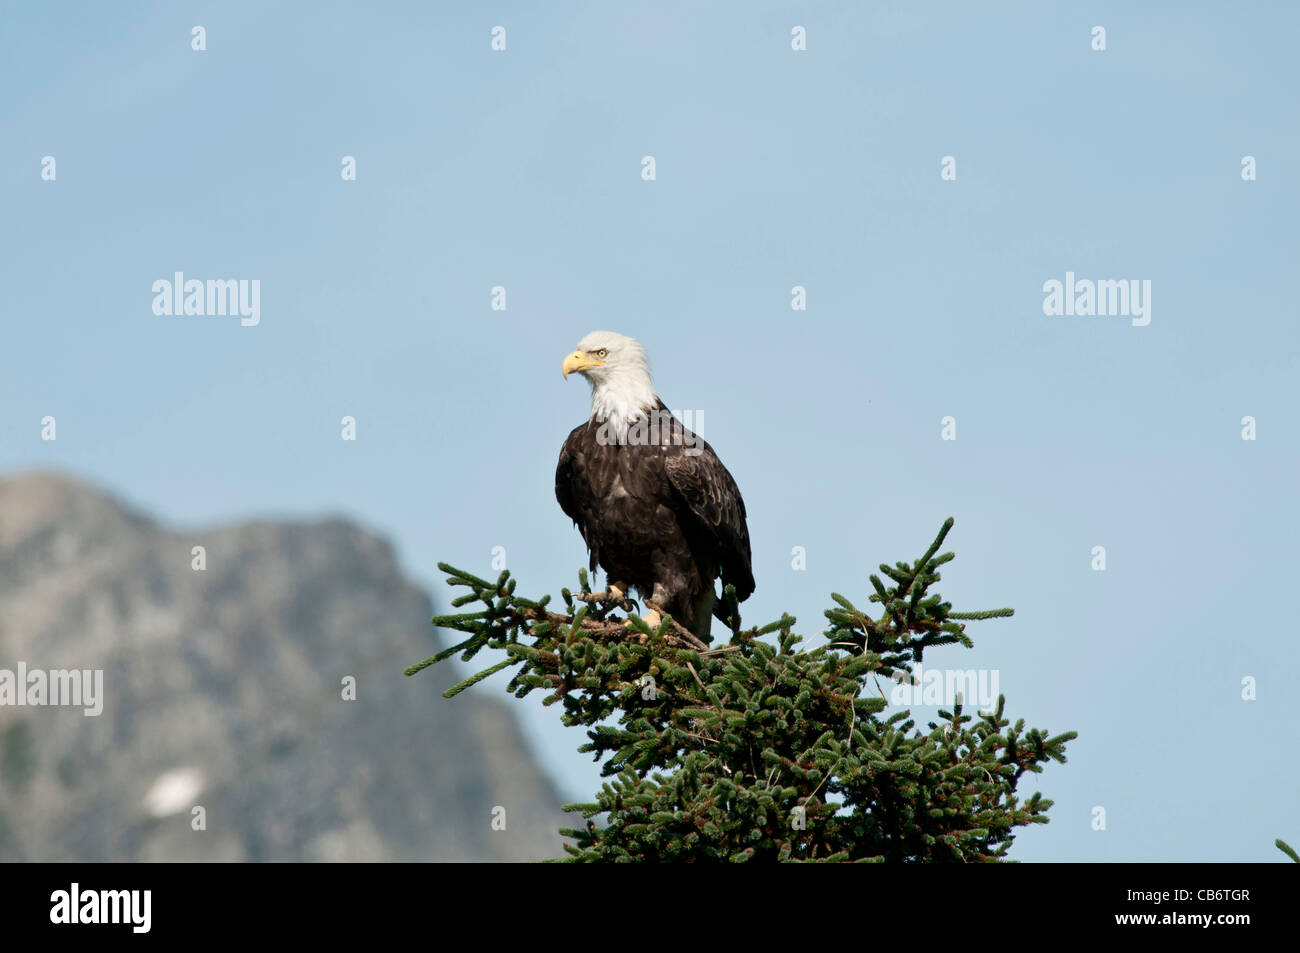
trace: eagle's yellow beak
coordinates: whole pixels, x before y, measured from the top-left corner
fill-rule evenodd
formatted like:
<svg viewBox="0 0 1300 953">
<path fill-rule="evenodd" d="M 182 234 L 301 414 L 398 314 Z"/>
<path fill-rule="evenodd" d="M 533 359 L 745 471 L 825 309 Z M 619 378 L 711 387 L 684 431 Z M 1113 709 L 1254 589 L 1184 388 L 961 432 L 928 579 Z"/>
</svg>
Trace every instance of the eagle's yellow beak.
<svg viewBox="0 0 1300 953">
<path fill-rule="evenodd" d="M 590 358 L 579 351 L 575 351 L 564 359 L 562 366 L 562 374 L 565 380 L 570 372 L 580 372 L 590 367 L 603 366 L 605 362 Z"/>
</svg>

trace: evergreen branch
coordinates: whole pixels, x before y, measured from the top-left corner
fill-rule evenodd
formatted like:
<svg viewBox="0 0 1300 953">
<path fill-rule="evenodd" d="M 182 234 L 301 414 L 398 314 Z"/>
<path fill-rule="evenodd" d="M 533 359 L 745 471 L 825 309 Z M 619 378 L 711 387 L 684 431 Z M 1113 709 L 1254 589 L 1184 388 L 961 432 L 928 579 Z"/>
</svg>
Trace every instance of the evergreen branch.
<svg viewBox="0 0 1300 953">
<path fill-rule="evenodd" d="M 467 678 L 442 693 L 445 698 L 453 698 L 461 692 L 497 672 L 511 665 L 516 663 L 517 659 L 509 658 L 474 675 Z"/>
<path fill-rule="evenodd" d="M 1002 618 L 1014 616 L 1014 609 L 1010 608 L 1001 608 L 1003 609 L 988 610 L 972 612 L 956 613 L 949 613 L 947 618 L 965 620 L 985 620 L 995 618 Z"/>
</svg>

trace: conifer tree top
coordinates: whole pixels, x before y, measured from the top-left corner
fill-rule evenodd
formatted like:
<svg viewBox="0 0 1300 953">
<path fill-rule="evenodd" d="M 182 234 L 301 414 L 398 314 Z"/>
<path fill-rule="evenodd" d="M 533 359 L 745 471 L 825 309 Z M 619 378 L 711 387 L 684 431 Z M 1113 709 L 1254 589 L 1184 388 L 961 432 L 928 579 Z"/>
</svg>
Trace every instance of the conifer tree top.
<svg viewBox="0 0 1300 953">
<path fill-rule="evenodd" d="M 932 588 L 952 553 L 937 554 L 953 522 L 950 518 L 920 560 L 881 566 L 870 578 L 869 613 L 838 593 L 814 645 L 804 647 L 789 615 L 761 627 L 743 629 L 733 587 L 723 590 L 732 630 L 727 644 L 709 645 L 667 616 L 655 627 L 609 603 L 581 601 L 591 591 L 584 571 L 578 595 L 562 589 L 564 611 L 552 611 L 549 596 L 534 601 L 517 595 L 508 571 L 493 583 L 441 563 L 449 585 L 466 590 L 452 606 L 480 605 L 476 610 L 436 617 L 434 623 L 468 637 L 407 671 L 409 675 L 458 653 L 467 662 L 486 649 L 502 658 L 444 693 L 450 698 L 496 671 L 513 669 L 507 688 L 519 698 L 540 689 L 566 725 L 586 727 L 588 741 L 578 749 L 594 755 L 608 780 L 591 802 L 567 806 L 585 822 L 566 831 L 570 859 L 584 861 L 997 861 L 1006 857 L 1018 828 L 1047 822 L 1048 799 L 1036 792 L 1023 800 L 1016 791 L 1020 778 L 1052 761 L 1065 762 L 1065 746 L 1077 733 L 1052 734 L 1006 717 L 1004 696 L 989 711 L 973 714 L 958 700 L 921 729 L 907 710 L 888 713 L 884 686 L 907 679 L 928 650 L 971 644 L 966 622 L 1012 615 L 1011 609 L 956 613 Z"/>
</svg>

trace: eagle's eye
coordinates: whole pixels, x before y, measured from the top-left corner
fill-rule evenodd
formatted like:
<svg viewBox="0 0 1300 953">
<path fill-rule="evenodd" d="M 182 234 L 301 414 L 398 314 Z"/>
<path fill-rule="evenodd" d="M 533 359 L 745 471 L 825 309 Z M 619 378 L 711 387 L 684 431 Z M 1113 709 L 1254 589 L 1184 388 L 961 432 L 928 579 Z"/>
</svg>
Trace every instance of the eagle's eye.
<svg viewBox="0 0 1300 953">
<path fill-rule="evenodd" d="M 608 352 L 607 349 L 602 348 L 596 351 L 596 356 L 601 359 L 604 359 L 607 355 Z"/>
</svg>

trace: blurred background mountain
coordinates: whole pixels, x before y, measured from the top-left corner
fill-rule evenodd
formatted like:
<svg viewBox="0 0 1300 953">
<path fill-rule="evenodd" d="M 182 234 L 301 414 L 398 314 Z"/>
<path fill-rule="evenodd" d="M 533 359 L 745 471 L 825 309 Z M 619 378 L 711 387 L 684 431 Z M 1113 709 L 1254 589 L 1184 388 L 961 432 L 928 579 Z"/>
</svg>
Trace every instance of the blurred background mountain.
<svg viewBox="0 0 1300 953">
<path fill-rule="evenodd" d="M 0 669 L 103 669 L 103 714 L 86 718 L 80 708 L 0 706 L 0 861 L 214 860 L 231 861 L 533 860 L 563 855 L 556 828 L 573 822 L 558 809 L 562 801 L 525 746 L 512 713 L 496 700 L 469 693 L 449 702 L 439 696 L 462 672 L 442 664 L 408 679 L 401 670 L 442 647 L 430 625 L 431 599 L 401 575 L 388 542 L 347 521 L 261 522 L 199 531 L 173 530 L 79 480 L 41 473 L 0 479 Z M 207 830 L 192 830 L 193 807 L 205 808 Z M 343 700 L 343 678 L 356 677 L 356 700 Z M 206 569 L 192 569 L 194 546 L 205 547 Z M 504 808 L 505 830 L 493 830 L 494 808 Z"/>
</svg>

